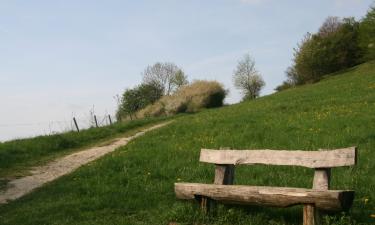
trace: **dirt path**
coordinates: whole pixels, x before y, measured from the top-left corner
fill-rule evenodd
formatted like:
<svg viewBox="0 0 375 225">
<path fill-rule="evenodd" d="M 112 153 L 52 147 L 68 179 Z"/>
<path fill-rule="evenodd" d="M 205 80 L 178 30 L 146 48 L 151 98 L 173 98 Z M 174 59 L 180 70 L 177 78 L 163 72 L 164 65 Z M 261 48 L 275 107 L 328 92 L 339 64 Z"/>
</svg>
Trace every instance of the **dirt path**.
<svg viewBox="0 0 375 225">
<path fill-rule="evenodd" d="M 3 204 L 21 197 L 46 183 L 56 179 L 75 170 L 79 167 L 99 158 L 108 153 L 112 152 L 119 147 L 126 145 L 130 141 L 138 137 L 143 135 L 147 132 L 164 126 L 171 122 L 166 122 L 149 128 L 139 132 L 132 136 L 117 139 L 112 143 L 108 145 L 99 147 L 94 147 L 75 153 L 66 156 L 55 160 L 43 166 L 33 168 L 31 172 L 32 175 L 12 180 L 8 184 L 6 190 L 0 192 L 0 204 Z"/>
</svg>

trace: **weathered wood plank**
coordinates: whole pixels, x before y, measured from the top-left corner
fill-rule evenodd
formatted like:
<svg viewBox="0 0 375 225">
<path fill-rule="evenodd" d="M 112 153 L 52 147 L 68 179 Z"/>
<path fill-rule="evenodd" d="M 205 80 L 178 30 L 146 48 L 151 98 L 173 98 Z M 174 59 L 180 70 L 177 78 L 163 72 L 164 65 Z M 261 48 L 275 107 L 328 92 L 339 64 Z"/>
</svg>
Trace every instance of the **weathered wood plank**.
<svg viewBox="0 0 375 225">
<path fill-rule="evenodd" d="M 345 148 L 333 150 L 311 151 L 305 151 L 297 150 L 293 151 L 281 150 L 215 150 L 201 149 L 200 160 L 202 162 L 218 164 L 230 164 L 234 165 L 243 164 L 258 164 L 275 165 L 296 166 L 300 166 L 312 168 L 327 168 L 356 165 L 357 151 L 356 147 Z"/>
<path fill-rule="evenodd" d="M 237 185 L 220 185 L 210 184 L 188 183 L 175 183 L 175 189 L 176 197 L 179 199 L 191 200 L 196 198 L 196 196 L 204 196 L 217 201 L 226 203 L 256 205 L 265 206 L 286 207 L 301 204 L 313 204 L 318 208 L 330 211 L 347 210 L 352 204 L 354 196 L 354 191 L 346 191 L 332 190 L 324 191 L 309 189 L 298 188 L 276 187 L 251 186 Z"/>
</svg>

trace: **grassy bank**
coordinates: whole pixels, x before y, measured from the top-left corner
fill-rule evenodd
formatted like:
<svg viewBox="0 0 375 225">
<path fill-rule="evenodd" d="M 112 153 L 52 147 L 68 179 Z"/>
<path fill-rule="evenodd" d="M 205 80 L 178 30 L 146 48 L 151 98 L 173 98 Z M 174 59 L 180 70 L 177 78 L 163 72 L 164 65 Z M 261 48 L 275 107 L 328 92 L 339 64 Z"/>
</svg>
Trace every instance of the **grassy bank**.
<svg viewBox="0 0 375 225">
<path fill-rule="evenodd" d="M 180 117 L 173 123 L 166 127 L 153 131 L 111 154 L 89 165 L 83 167 L 74 173 L 49 184 L 35 192 L 5 206 L 0 206 L 0 224 L 94 224 L 165 225 L 172 221 L 182 224 L 203 224 L 207 225 L 226 224 L 236 225 L 245 224 L 261 225 L 270 224 L 300 224 L 302 213 L 300 206 L 284 209 L 253 207 L 233 207 L 220 205 L 216 215 L 206 216 L 201 215 L 196 204 L 175 200 L 173 188 L 174 181 L 212 183 L 214 166 L 198 162 L 200 148 L 213 148 L 228 147 L 242 149 L 257 149 L 261 148 L 314 150 L 320 148 L 336 148 L 352 146 L 359 146 L 359 163 L 357 167 L 332 169 L 332 189 L 354 189 L 357 194 L 349 216 L 336 214 L 326 218 L 325 224 L 375 224 L 375 219 L 370 217 L 375 211 L 375 156 L 374 152 L 375 138 L 375 62 L 371 62 L 327 79 L 319 83 L 305 86 L 264 97 L 257 100 L 219 109 L 208 110 L 198 114 Z M 235 184 L 306 187 L 312 187 L 313 170 L 296 167 L 253 166 L 238 166 L 236 170 Z"/>
<path fill-rule="evenodd" d="M 138 128 L 164 120 L 166 118 L 159 118 L 157 119 L 145 119 L 126 122 L 116 123 L 110 126 L 96 128 L 92 128 L 78 132 L 71 131 L 66 133 L 42 136 L 40 136 L 33 138 L 16 140 L 0 143 L 0 177 L 19 176 L 24 174 L 29 167 L 38 165 L 59 156 L 97 144 L 104 142 L 119 136 L 129 135 L 132 132 L 136 132 L 137 128 Z M 4 185 L 5 181 L 0 181 L 0 188 Z"/>
</svg>

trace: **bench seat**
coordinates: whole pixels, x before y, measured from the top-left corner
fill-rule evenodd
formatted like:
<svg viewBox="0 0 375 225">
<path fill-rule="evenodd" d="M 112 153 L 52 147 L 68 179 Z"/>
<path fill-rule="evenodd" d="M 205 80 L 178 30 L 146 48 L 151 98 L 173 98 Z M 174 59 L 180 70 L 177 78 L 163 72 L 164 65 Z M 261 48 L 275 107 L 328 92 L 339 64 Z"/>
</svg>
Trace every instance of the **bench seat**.
<svg viewBox="0 0 375 225">
<path fill-rule="evenodd" d="M 201 197 L 206 197 L 220 202 L 234 204 L 257 205 L 263 206 L 286 207 L 302 204 L 311 204 L 320 209 L 330 211 L 335 211 L 348 210 L 352 205 L 354 197 L 354 191 L 348 190 L 319 190 L 299 188 L 281 187 L 257 186 L 235 185 L 202 184 L 202 183 L 175 183 L 175 192 L 178 199 L 190 200 L 197 199 Z"/>
</svg>

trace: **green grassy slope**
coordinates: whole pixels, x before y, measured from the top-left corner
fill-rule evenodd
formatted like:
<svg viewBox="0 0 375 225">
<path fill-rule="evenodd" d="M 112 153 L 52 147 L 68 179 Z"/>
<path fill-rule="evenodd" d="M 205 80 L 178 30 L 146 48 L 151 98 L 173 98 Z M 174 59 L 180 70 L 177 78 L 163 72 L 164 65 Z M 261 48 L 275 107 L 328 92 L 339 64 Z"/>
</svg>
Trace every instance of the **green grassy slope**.
<svg viewBox="0 0 375 225">
<path fill-rule="evenodd" d="M 166 118 L 159 118 L 155 119 L 146 119 L 120 123 L 116 123 L 110 126 L 83 130 L 79 133 L 71 131 L 66 133 L 42 136 L 32 138 L 9 141 L 0 144 L 0 178 L 23 175 L 27 169 L 50 160 L 58 156 L 74 151 L 112 139 L 118 136 L 123 136 L 129 134 L 126 132 L 136 131 L 136 129 L 165 119 Z"/>
<path fill-rule="evenodd" d="M 211 148 L 228 147 L 242 149 L 266 148 L 275 149 L 301 149 L 336 148 L 352 146 L 359 146 L 359 163 L 357 167 L 332 169 L 332 189 L 356 189 L 356 197 L 350 216 L 332 215 L 330 224 L 351 224 L 354 220 L 363 224 L 374 224 L 375 219 L 370 216 L 375 213 L 375 153 L 375 62 L 370 62 L 312 85 L 296 88 L 248 102 L 220 109 L 208 110 L 198 114 L 181 117 L 167 127 L 154 131 L 111 154 L 21 199 L 4 206 L 0 206 L 0 224 L 165 224 L 174 221 L 184 224 L 229 224 L 233 225 L 246 224 L 262 225 L 267 224 L 300 224 L 302 214 L 300 206 L 284 209 L 257 207 L 241 207 L 219 206 L 217 215 L 205 216 L 201 215 L 196 204 L 175 200 L 173 184 L 178 181 L 212 183 L 214 166 L 198 162 L 200 148 Z M 312 185 L 313 170 L 296 167 L 248 166 L 238 166 L 236 170 L 235 184 L 307 187 Z"/>
</svg>

